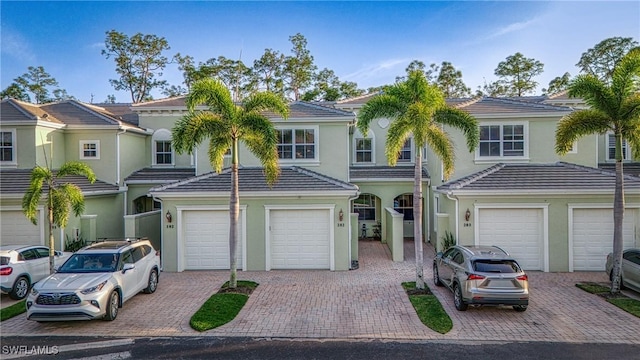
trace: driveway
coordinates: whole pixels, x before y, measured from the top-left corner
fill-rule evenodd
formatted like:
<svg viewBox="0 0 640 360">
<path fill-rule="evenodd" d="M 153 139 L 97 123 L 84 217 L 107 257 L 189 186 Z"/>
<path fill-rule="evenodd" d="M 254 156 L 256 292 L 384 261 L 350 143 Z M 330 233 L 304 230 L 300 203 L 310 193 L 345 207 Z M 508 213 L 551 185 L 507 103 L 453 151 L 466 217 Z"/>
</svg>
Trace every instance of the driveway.
<svg viewBox="0 0 640 360">
<path fill-rule="evenodd" d="M 382 243 L 362 241 L 360 245 L 360 269 L 341 272 L 319 271 L 301 271 L 239 272 L 239 279 L 253 280 L 260 284 L 236 319 L 228 324 L 202 334 L 190 329 L 189 318 L 228 278 L 228 271 L 202 271 L 161 274 L 158 291 L 152 295 L 140 294 L 127 302 L 114 322 L 99 321 L 39 323 L 26 320 L 24 314 L 2 323 L 2 336 L 19 335 L 85 335 L 138 337 L 161 336 L 232 336 L 278 338 L 425 340 L 451 341 L 540 341 L 625 343 L 640 344 L 640 320 L 595 296 L 584 292 L 573 285 L 580 281 L 607 282 L 605 273 L 578 272 L 574 273 L 529 273 L 532 296 L 528 311 L 519 314 L 510 308 L 471 308 L 465 312 L 455 311 L 450 291 L 432 286 L 431 271 L 432 246 L 425 245 L 425 278 L 453 320 L 453 330 L 444 335 L 433 332 L 419 321 L 400 283 L 415 280 L 413 242 L 405 242 L 405 262 L 393 263 L 388 248 Z"/>
</svg>

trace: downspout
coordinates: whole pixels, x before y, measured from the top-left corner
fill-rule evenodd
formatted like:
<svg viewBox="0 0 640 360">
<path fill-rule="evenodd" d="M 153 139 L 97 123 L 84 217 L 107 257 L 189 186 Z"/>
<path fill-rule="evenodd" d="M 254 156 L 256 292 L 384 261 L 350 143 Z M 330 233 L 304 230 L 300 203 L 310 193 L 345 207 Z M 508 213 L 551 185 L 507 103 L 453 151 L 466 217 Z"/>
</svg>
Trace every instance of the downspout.
<svg viewBox="0 0 640 360">
<path fill-rule="evenodd" d="M 449 191 L 446 194 L 447 198 L 455 202 L 455 234 L 457 244 L 459 241 L 459 233 L 458 229 L 459 227 L 458 223 L 459 213 L 459 202 L 458 198 L 454 197 L 451 197 L 452 193 L 453 192 Z"/>
<path fill-rule="evenodd" d="M 122 131 L 117 132 L 116 137 L 116 185 L 118 185 L 120 189 L 124 188 L 120 185 L 121 169 L 121 158 L 120 139 L 120 135 L 126 133 L 126 129 L 122 129 Z M 123 200 L 123 216 L 126 216 L 128 212 L 127 209 L 127 191 L 124 191 L 123 194 L 124 199 Z M 122 185 L 124 185 L 124 181 L 123 183 Z"/>
<path fill-rule="evenodd" d="M 352 269 L 352 249 L 351 242 L 354 240 L 351 238 L 352 232 L 352 227 L 350 215 L 351 213 L 351 207 L 352 201 L 356 200 L 359 196 L 360 195 L 359 186 L 356 192 L 356 194 L 352 197 L 348 198 L 348 202 L 349 210 L 347 214 L 349 215 L 348 218 L 349 219 L 348 224 L 349 224 L 348 231 L 349 240 L 348 253 L 348 257 L 350 262 L 349 267 L 349 269 Z"/>
</svg>

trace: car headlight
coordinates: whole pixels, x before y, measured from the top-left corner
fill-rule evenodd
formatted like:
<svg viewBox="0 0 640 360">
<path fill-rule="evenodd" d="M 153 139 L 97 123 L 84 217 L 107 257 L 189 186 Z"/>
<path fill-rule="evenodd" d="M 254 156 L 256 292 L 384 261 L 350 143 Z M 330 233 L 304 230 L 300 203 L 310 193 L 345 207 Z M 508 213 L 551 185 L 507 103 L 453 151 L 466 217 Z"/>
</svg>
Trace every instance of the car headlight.
<svg viewBox="0 0 640 360">
<path fill-rule="evenodd" d="M 31 290 L 31 295 L 35 297 L 37 297 L 39 293 L 34 286 Z"/>
<path fill-rule="evenodd" d="M 93 293 L 99 291 L 106 285 L 107 281 L 105 279 L 105 281 L 95 286 L 82 290 L 81 293 L 86 295 L 87 294 Z"/>
</svg>

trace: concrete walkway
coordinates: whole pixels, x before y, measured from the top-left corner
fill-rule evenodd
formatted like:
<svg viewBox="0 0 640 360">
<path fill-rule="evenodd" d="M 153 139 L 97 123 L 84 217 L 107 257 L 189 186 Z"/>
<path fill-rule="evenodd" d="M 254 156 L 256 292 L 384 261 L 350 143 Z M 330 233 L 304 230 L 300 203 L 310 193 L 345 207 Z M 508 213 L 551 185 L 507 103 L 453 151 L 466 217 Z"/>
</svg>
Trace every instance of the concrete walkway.
<svg viewBox="0 0 640 360">
<path fill-rule="evenodd" d="M 253 280 L 260 284 L 236 319 L 228 324 L 204 333 L 193 331 L 189 325 L 190 316 L 228 279 L 228 271 L 203 271 L 161 274 L 158 291 L 154 295 L 139 294 L 124 305 L 115 322 L 100 321 L 40 323 L 29 321 L 22 315 L 1 323 L 1 335 L 132 336 L 232 336 L 278 338 L 424 340 L 451 341 L 554 341 L 640 344 L 640 320 L 599 298 L 575 287 L 575 283 L 581 281 L 607 282 L 605 273 L 578 272 L 574 273 L 530 273 L 531 303 L 527 312 L 518 313 L 507 307 L 470 308 L 467 312 L 457 312 L 453 305 L 452 294 L 444 288 L 437 288 L 432 284 L 431 263 L 433 249 L 426 243 L 424 273 L 429 285 L 453 320 L 453 330 L 444 335 L 432 331 L 420 322 L 400 283 L 415 280 L 415 270 L 413 242 L 405 243 L 405 262 L 393 263 L 388 248 L 379 242 L 361 241 L 360 246 L 360 266 L 357 270 L 338 272 L 305 270 L 258 272 L 239 272 L 239 279 Z"/>
</svg>

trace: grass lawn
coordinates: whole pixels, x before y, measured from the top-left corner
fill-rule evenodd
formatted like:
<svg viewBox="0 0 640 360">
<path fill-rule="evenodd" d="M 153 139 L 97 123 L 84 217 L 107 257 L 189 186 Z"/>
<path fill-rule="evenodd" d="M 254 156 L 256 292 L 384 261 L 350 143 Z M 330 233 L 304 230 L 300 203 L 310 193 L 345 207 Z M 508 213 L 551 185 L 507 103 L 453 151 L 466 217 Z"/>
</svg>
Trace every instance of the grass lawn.
<svg viewBox="0 0 640 360">
<path fill-rule="evenodd" d="M 640 318 L 640 301 L 635 299 L 629 298 L 623 294 L 615 295 L 615 296 L 610 293 L 610 287 L 604 286 L 600 284 L 594 283 L 579 283 L 575 286 L 587 292 L 594 294 L 604 297 L 606 301 L 614 305 L 639 318 Z"/>
<path fill-rule="evenodd" d="M 7 307 L 0 310 L 0 321 L 2 321 L 6 320 L 23 313 L 27 311 L 26 310 L 25 300 L 23 300 L 19 302 Z"/>
<path fill-rule="evenodd" d="M 430 291 L 425 283 L 425 291 L 420 291 L 415 288 L 415 282 L 403 282 L 402 285 L 409 297 L 409 299 L 413 306 L 419 318 L 424 325 L 439 333 L 444 334 L 451 330 L 453 325 L 450 318 L 438 300 Z"/>
<path fill-rule="evenodd" d="M 201 332 L 209 330 L 218 327 L 227 323 L 234 319 L 246 303 L 251 293 L 259 284 L 251 281 L 237 281 L 237 289 L 228 289 L 228 282 L 223 285 L 218 292 L 212 295 L 190 319 L 190 326 L 194 329 Z"/>
</svg>

